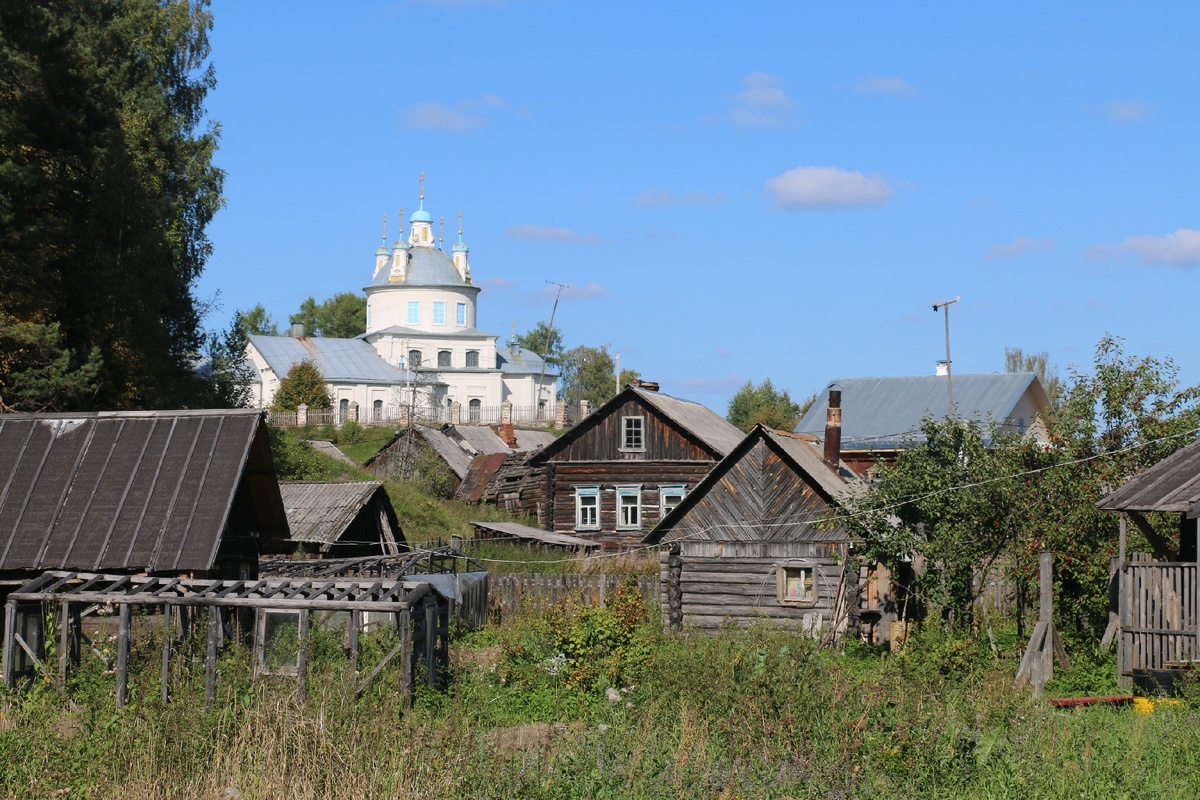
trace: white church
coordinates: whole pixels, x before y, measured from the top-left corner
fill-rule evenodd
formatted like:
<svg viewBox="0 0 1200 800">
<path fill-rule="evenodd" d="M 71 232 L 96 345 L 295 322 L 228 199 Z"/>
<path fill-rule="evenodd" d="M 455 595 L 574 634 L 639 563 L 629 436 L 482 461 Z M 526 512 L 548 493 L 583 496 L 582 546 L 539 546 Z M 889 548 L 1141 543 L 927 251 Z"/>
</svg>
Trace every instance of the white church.
<svg viewBox="0 0 1200 800">
<path fill-rule="evenodd" d="M 385 221 L 384 241 L 376 251 L 372 277 L 366 288 L 366 333 L 351 339 L 309 337 L 296 325 L 289 336 L 250 335 L 246 354 L 257 373 L 253 402 L 263 409 L 271 406 L 282 379 L 296 362 L 312 360 L 325 378 L 339 421 L 394 423 L 414 418 L 433 422 L 500 423 L 503 409 L 509 412 L 512 423 L 550 423 L 556 417 L 557 375 L 537 354 L 513 344 L 498 346 L 497 336 L 476 328 L 479 287 L 474 285 L 459 212 L 458 239 L 448 254 L 434 236 L 432 215 L 424 208 L 423 175 L 419 209 L 411 215 L 406 239 L 401 215 L 399 237 L 389 250 Z"/>
</svg>

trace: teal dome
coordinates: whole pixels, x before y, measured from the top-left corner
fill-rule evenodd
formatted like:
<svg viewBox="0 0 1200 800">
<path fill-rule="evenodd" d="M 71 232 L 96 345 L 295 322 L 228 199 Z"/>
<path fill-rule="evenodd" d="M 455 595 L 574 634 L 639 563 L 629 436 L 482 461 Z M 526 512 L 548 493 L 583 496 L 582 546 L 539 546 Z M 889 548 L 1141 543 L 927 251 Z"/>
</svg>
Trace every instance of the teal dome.
<svg viewBox="0 0 1200 800">
<path fill-rule="evenodd" d="M 381 246 L 377 248 L 376 253 L 377 256 L 385 256 L 389 254 L 388 250 L 385 246 L 381 245 Z"/>
<path fill-rule="evenodd" d="M 422 207 L 412 214 L 409 220 L 410 223 L 419 222 L 432 223 L 432 215 L 426 211 Z"/>
<path fill-rule="evenodd" d="M 454 244 L 452 248 L 454 252 L 468 252 L 469 250 L 466 244 L 460 241 Z"/>
</svg>

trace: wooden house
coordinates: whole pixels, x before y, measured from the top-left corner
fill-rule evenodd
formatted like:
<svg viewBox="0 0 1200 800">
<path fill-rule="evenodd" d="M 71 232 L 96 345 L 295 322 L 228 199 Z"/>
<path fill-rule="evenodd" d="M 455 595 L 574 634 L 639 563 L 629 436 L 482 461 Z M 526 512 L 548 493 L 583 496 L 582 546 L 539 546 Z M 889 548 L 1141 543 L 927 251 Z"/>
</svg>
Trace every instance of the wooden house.
<svg viewBox="0 0 1200 800">
<path fill-rule="evenodd" d="M 1200 660 L 1200 574 L 1197 561 L 1197 520 L 1200 516 L 1200 440 L 1183 447 L 1125 483 L 1121 488 L 1097 502 L 1098 508 L 1122 514 L 1109 629 L 1106 640 L 1116 636 L 1119 676 L 1123 682 L 1140 679 L 1166 684 L 1181 670 L 1194 668 Z M 1133 521 L 1151 545 L 1153 554 L 1131 554 L 1126 551 L 1126 521 Z M 1178 515 L 1177 534 L 1153 526 L 1146 514 Z"/>
<path fill-rule="evenodd" d="M 395 510 L 381 482 L 373 481 L 338 482 L 289 481 L 279 484 L 292 538 L 298 549 L 317 554 L 322 558 L 344 558 L 395 555 L 408 550 Z"/>
<path fill-rule="evenodd" d="M 677 505 L 720 459 L 729 453 L 742 438 L 744 433 L 702 405 L 630 385 L 562 436 L 531 456 L 528 464 L 545 469 L 544 529 L 599 541 L 612 547 L 639 542 L 660 518 Z"/>
<path fill-rule="evenodd" d="M 252 410 L 0 414 L 0 579 L 10 586 L 30 580 L 32 574 L 53 570 L 237 579 L 255 578 L 260 553 L 289 552 L 288 529 L 262 412 Z"/>
<path fill-rule="evenodd" d="M 851 603 L 859 602 L 858 575 L 847 575 L 843 569 L 852 542 L 845 527 L 824 528 L 816 523 L 854 490 L 849 469 L 832 469 L 809 437 L 777 431 L 758 425 L 643 539 L 648 544 L 662 544 L 660 581 L 664 624 L 671 627 L 691 626 L 714 633 L 729 619 L 744 626 L 763 619 L 815 634 L 837 634 L 847 625 Z"/>
</svg>

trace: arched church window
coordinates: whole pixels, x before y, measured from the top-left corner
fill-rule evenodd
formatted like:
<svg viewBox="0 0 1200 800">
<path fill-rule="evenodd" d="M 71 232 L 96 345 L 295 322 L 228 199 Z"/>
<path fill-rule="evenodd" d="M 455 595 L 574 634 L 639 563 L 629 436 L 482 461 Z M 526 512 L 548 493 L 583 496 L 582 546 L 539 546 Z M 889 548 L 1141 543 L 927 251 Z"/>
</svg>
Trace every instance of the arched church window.
<svg viewBox="0 0 1200 800">
<path fill-rule="evenodd" d="M 469 416 L 469 420 L 473 422 L 481 421 L 481 399 L 471 399 L 468 404 Z"/>
<path fill-rule="evenodd" d="M 466 353 L 466 367 L 479 367 L 479 351 L 475 350 L 468 350 Z"/>
<path fill-rule="evenodd" d="M 344 398 L 339 401 L 339 423 L 344 423 L 347 421 L 349 406 L 349 399 Z"/>
<path fill-rule="evenodd" d="M 421 351 L 415 349 L 409 351 L 408 356 L 409 364 L 410 368 L 419 368 L 422 362 Z"/>
<path fill-rule="evenodd" d="M 439 368 L 447 368 L 451 367 L 451 351 L 445 350 L 438 351 L 437 362 Z"/>
<path fill-rule="evenodd" d="M 380 398 L 373 401 L 372 410 L 372 419 L 377 422 L 382 421 L 382 414 L 383 402 Z"/>
</svg>

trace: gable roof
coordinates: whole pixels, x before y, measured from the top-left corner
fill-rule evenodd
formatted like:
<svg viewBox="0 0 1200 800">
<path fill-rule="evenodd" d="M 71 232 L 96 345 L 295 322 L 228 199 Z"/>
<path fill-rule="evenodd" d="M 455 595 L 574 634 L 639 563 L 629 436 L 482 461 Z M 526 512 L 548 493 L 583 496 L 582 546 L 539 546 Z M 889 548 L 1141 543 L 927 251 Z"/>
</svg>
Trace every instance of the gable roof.
<svg viewBox="0 0 1200 800">
<path fill-rule="evenodd" d="M 327 382 L 334 383 L 398 384 L 406 382 L 406 373 L 384 360 L 370 343 L 361 338 L 342 339 L 334 338 L 249 335 L 248 340 L 280 379 L 284 378 L 292 366 L 306 359 L 313 361 Z"/>
<path fill-rule="evenodd" d="M 248 485 L 261 548 L 286 535 L 287 522 L 272 465 L 265 425 L 260 411 L 242 409 L 206 411 L 107 412 L 71 414 L 0 414 L 0 570 L 35 569 L 202 571 L 212 568 L 240 485 Z"/>
<path fill-rule="evenodd" d="M 293 540 L 331 544 L 339 540 L 363 509 L 379 498 L 395 530 L 399 531 L 394 511 L 381 481 L 330 482 L 309 481 L 284 481 L 279 485 Z"/>
<path fill-rule="evenodd" d="M 760 441 L 764 441 L 795 471 L 820 493 L 828 503 L 833 504 L 850 498 L 856 491 L 855 486 L 832 472 L 825 463 L 822 455 L 806 435 L 773 430 L 760 424 L 747 433 L 737 447 L 720 461 L 683 499 L 680 503 L 658 522 L 642 541 L 647 544 L 658 544 L 680 520 L 712 490 L 716 487 L 735 465 L 746 456 Z M 838 531 L 820 532 L 822 539 L 843 539 L 848 538 L 842 529 Z M 798 519 L 783 523 L 794 529 L 798 524 L 807 527 L 807 522 Z M 853 476 L 849 470 L 843 468 L 840 473 L 846 476 Z"/>
<path fill-rule="evenodd" d="M 877 449 L 896 449 L 924 440 L 919 427 L 926 417 L 945 418 L 948 410 L 947 381 L 945 376 L 916 376 L 912 377 L 840 378 L 830 382 L 829 387 L 840 387 L 842 394 L 842 450 Z M 1049 409 L 1049 400 L 1034 373 L 996 373 L 952 375 L 952 386 L 956 416 L 976 421 L 986 428 L 989 422 L 1002 427 L 1027 391 L 1032 390 L 1038 407 L 1043 412 Z M 821 393 L 796 426 L 795 432 L 811 434 L 823 442 L 828 404 L 828 391 Z M 985 440 L 990 439 L 990 432 L 985 429 Z"/>
<path fill-rule="evenodd" d="M 720 459 L 736 447 L 744 435 L 742 431 L 702 404 L 639 388 L 630 385 L 617 394 L 573 428 L 531 456 L 531 460 L 539 461 L 557 452 L 592 428 L 602 418 L 632 398 L 647 406 L 697 440 Z"/>
<path fill-rule="evenodd" d="M 1097 507 L 1103 510 L 1120 511 L 1157 511 L 1186 513 L 1189 518 L 1200 516 L 1200 440 L 1187 445 L 1130 479 L 1117 490 L 1097 502 Z"/>
</svg>

